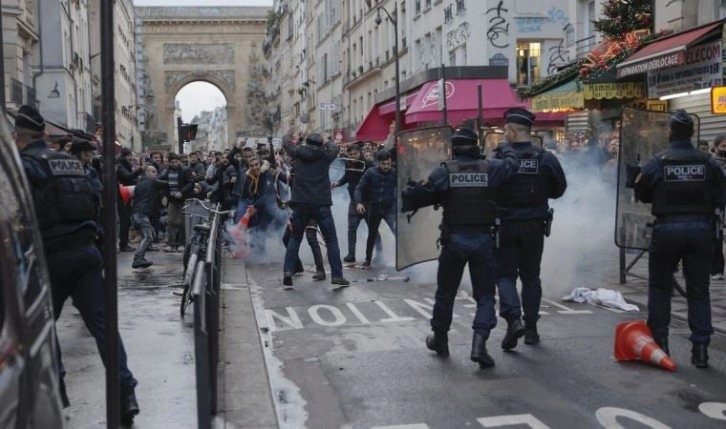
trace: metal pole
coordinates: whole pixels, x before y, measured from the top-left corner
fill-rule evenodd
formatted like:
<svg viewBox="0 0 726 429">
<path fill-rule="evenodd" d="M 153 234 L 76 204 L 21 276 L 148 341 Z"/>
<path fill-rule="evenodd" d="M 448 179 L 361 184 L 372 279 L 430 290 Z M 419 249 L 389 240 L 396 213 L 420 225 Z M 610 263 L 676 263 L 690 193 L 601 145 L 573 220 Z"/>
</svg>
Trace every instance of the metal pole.
<svg viewBox="0 0 726 429">
<path fill-rule="evenodd" d="M 181 117 L 177 117 L 177 121 L 178 143 L 178 152 L 179 154 L 183 154 L 184 138 L 182 130 L 183 121 L 182 121 Z"/>
<path fill-rule="evenodd" d="M 106 371 L 106 404 L 108 429 L 118 429 L 120 420 L 120 389 L 118 351 L 117 266 L 116 253 L 117 232 L 116 234 L 118 188 L 116 171 L 115 136 L 114 39 L 114 2 L 106 0 L 100 2 L 101 38 L 101 68 L 102 96 L 104 179 L 105 186 L 104 195 L 104 277 L 107 348 Z"/>
<path fill-rule="evenodd" d="M 477 88 L 478 104 L 477 127 L 477 133 L 480 139 L 480 143 L 484 147 L 483 134 L 483 100 L 482 85 L 478 83 Z"/>
<path fill-rule="evenodd" d="M 2 78 L 2 85 L 0 85 L 0 101 L 2 109 L 3 115 L 6 108 L 6 93 L 5 86 L 6 82 L 4 64 L 4 42 L 2 20 L 2 14 L 0 14 L 0 75 Z M 2 6 L 2 1 L 0 1 L 0 9 Z M 30 102 L 27 104 L 35 104 Z"/>
<path fill-rule="evenodd" d="M 401 130 L 402 121 L 401 121 L 400 86 L 400 67 L 398 37 L 399 39 L 397 19 L 399 18 L 397 12 L 397 0 L 394 4 L 394 13 L 395 19 L 392 20 L 394 28 L 394 37 L 395 73 L 395 94 L 396 100 L 395 109 L 395 133 L 396 137 Z"/>
<path fill-rule="evenodd" d="M 446 69 L 445 64 L 442 63 L 441 68 L 441 78 L 443 82 L 443 86 L 442 93 L 438 96 L 443 97 L 443 124 L 444 126 L 448 125 L 447 99 L 446 73 Z"/>
</svg>

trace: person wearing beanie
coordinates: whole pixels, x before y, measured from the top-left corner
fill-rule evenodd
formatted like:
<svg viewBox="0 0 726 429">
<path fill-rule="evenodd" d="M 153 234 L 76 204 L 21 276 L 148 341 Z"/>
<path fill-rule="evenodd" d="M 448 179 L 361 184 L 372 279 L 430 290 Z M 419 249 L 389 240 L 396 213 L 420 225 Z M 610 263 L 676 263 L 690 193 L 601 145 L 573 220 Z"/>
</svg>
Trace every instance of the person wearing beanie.
<svg viewBox="0 0 726 429">
<path fill-rule="evenodd" d="M 73 304 L 79 312 L 95 341 L 103 362 L 107 364 L 107 351 L 106 315 L 102 272 L 104 260 L 94 242 L 97 235 L 97 212 L 92 189 L 86 177 L 82 162 L 67 153 L 50 149 L 45 139 L 45 121 L 38 111 L 28 106 L 21 106 L 15 118 L 15 127 L 12 135 L 20 154 L 26 176 L 31 187 L 37 222 L 43 243 L 43 249 L 51 287 L 54 317 L 58 320 L 68 298 L 72 298 Z M 123 342 L 118 334 L 118 368 L 121 387 L 120 419 L 128 425 L 140 410 L 133 391 L 137 383 L 127 365 L 127 358 Z M 65 407 L 70 405 L 65 390 L 63 374 L 59 374 L 61 398 Z M 60 346 L 57 351 L 59 372 L 62 367 Z"/>
<path fill-rule="evenodd" d="M 648 263 L 649 286 L 647 323 L 652 332 L 655 341 L 665 353 L 669 354 L 668 339 L 671 309 L 672 271 L 678 262 L 682 260 L 684 273 L 688 273 L 688 322 L 691 332 L 690 339 L 692 343 L 691 363 L 698 368 L 708 368 L 708 348 L 713 331 L 709 290 L 709 277 L 714 250 L 714 236 L 720 232 L 720 222 L 714 219 L 723 215 L 715 212 L 726 204 L 726 176 L 717 162 L 707 153 L 697 150 L 691 141 L 694 134 L 694 121 L 685 110 L 679 109 L 671 117 L 669 123 L 669 149 L 658 154 L 642 167 L 634 182 L 635 197 L 639 201 L 651 204 L 651 211 L 656 219 L 652 234 Z"/>
<path fill-rule="evenodd" d="M 501 223 L 499 231 L 500 245 L 497 251 L 497 283 L 500 299 L 500 316 L 507 321 L 508 328 L 500 346 L 506 351 L 516 347 L 519 338 L 523 336 L 526 345 L 537 345 L 540 339 L 537 327 L 542 293 L 540 270 L 545 236 L 549 235 L 549 229 L 552 219 L 548 202 L 563 195 L 567 186 L 565 174 L 556 156 L 531 142 L 531 129 L 536 117 L 524 108 L 513 108 L 504 113 L 504 137 L 519 159 L 520 167 L 517 175 L 504 185 L 498 194 L 497 201 Z M 521 301 L 516 286 L 518 276 L 522 283 Z"/>
<path fill-rule="evenodd" d="M 306 227 L 312 219 L 316 221 L 325 240 L 331 271 L 331 283 L 337 287 L 347 287 L 350 283 L 343 275 L 343 270 L 336 230 L 331 210 L 332 203 L 331 184 L 329 176 L 330 165 L 337 157 L 340 148 L 332 143 L 325 144 L 321 135 L 314 133 L 306 137 L 303 144 L 296 144 L 290 135 L 283 136 L 283 148 L 289 154 L 295 174 L 289 204 L 292 209 L 292 214 L 290 220 L 291 236 L 286 248 L 283 272 L 283 287 L 290 290 L 293 286 L 292 278 L 298 258 L 300 245 Z"/>
<path fill-rule="evenodd" d="M 411 183 L 407 189 L 402 191 L 402 213 L 433 205 L 443 206 L 440 243 L 442 247 L 439 259 L 437 283 L 431 326 L 433 333 L 426 338 L 426 347 L 441 357 L 449 357 L 448 334 L 452 320 L 454 304 L 464 268 L 468 263 L 471 276 L 473 295 L 477 305 L 473 323 L 473 335 L 470 359 L 479 364 L 480 368 L 494 367 L 494 361 L 487 351 L 486 342 L 492 329 L 496 326 L 495 299 L 495 242 L 491 232 L 496 223 L 497 214 L 494 202 L 497 192 L 518 170 L 519 164 L 512 148 L 507 146 L 500 148 L 501 159 L 486 160 L 482 158 L 476 132 L 466 127 L 457 131 L 451 138 L 454 159 L 445 161 L 430 174 L 427 180 L 419 183 Z"/>
</svg>

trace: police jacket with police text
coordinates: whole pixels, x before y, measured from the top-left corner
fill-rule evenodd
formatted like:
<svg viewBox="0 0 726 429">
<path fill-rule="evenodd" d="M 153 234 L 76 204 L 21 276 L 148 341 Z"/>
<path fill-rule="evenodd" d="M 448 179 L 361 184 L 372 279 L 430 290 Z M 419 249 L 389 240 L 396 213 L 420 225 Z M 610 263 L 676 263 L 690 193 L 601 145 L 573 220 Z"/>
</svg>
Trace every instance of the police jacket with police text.
<svg viewBox="0 0 726 429">
<path fill-rule="evenodd" d="M 500 151 L 501 159 L 482 160 L 476 146 L 465 150 L 454 147 L 454 159 L 435 169 L 425 182 L 417 184 L 402 193 L 403 204 L 402 211 L 406 211 L 435 204 L 442 204 L 444 208 L 443 225 L 452 231 L 463 230 L 482 230 L 494 223 L 494 192 L 518 172 L 519 165 L 513 149 L 509 147 L 503 147 Z"/>
<path fill-rule="evenodd" d="M 322 146 L 294 143 L 289 137 L 285 137 L 283 141 L 284 150 L 290 155 L 295 173 L 295 177 L 292 187 L 290 203 L 294 203 L 331 206 L 332 202 L 329 173 L 330 165 L 338 156 L 339 149 L 335 144 L 326 143 Z"/>
<path fill-rule="evenodd" d="M 37 140 L 30 143 L 20 151 L 24 169 L 32 190 L 34 205 L 38 222 L 46 253 L 83 245 L 92 244 L 98 232 L 96 221 L 98 208 L 94 196 L 94 192 L 80 160 L 64 152 L 51 150 L 44 140 Z"/>
<path fill-rule="evenodd" d="M 726 201 L 726 179 L 720 166 L 709 154 L 696 150 L 689 140 L 671 141 L 670 149 L 658 154 L 642 167 L 640 175 L 636 180 L 634 188 L 636 198 L 640 201 L 652 204 L 651 211 L 657 218 L 675 215 L 696 215 L 709 216 L 713 214 L 715 208 L 723 206 Z"/>
<path fill-rule="evenodd" d="M 519 169 L 516 175 L 498 190 L 497 203 L 499 207 L 499 215 L 502 220 L 520 220 L 543 219 L 548 216 L 548 199 L 563 196 L 567 186 L 565 175 L 557 158 L 552 154 L 534 145 L 530 142 L 514 142 L 509 144 L 514 150 L 519 161 Z"/>
</svg>

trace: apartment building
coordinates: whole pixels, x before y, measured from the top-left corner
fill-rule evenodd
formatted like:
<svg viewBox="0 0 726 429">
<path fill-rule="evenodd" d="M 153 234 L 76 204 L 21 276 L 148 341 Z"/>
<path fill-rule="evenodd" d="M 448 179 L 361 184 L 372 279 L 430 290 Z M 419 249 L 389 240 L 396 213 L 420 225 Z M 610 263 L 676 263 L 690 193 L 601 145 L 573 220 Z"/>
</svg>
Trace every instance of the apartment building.
<svg viewBox="0 0 726 429">
<path fill-rule="evenodd" d="M 138 127 L 136 68 L 135 19 L 133 0 L 118 0 L 114 3 L 114 24 L 116 28 L 114 32 L 115 92 L 115 119 L 116 139 L 122 146 L 142 151 L 142 143 Z M 100 2 L 92 1 L 90 5 L 89 31 L 91 36 L 91 58 L 93 105 L 94 116 L 100 123 L 101 113 L 101 51 Z"/>
<path fill-rule="evenodd" d="M 91 76 L 88 62 L 89 54 L 89 0 L 72 1 L 40 0 L 39 4 L 40 16 L 40 23 L 38 55 L 38 63 L 34 64 L 34 80 L 37 104 L 42 115 L 48 120 L 70 128 L 92 131 L 93 125 L 91 95 Z"/>
<path fill-rule="evenodd" d="M 38 55 L 41 29 L 39 24 L 42 13 L 38 8 L 39 0 L 7 0 L 2 2 L 3 57 L 6 104 L 7 108 L 14 110 L 25 104 L 36 105 L 36 96 L 34 88 L 34 79 L 36 75 L 34 65 L 38 63 Z"/>
</svg>

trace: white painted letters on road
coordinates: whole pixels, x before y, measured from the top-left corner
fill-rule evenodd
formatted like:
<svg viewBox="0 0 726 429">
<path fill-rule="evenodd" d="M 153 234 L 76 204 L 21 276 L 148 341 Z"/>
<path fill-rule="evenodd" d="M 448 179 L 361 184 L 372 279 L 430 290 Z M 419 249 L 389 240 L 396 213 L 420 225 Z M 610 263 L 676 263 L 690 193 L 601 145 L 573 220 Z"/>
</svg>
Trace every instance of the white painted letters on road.
<svg viewBox="0 0 726 429">
<path fill-rule="evenodd" d="M 644 415 L 634 411 L 617 407 L 602 407 L 596 411 L 596 418 L 603 427 L 610 429 L 625 429 L 617 420 L 618 417 L 627 418 L 647 426 L 653 429 L 671 429 L 670 427 L 653 418 Z"/>
<path fill-rule="evenodd" d="M 699 405 L 699 410 L 706 416 L 716 420 L 726 421 L 726 403 L 716 402 L 705 402 Z"/>
<path fill-rule="evenodd" d="M 491 417 L 479 418 L 478 421 L 481 425 L 487 428 L 503 427 L 517 425 L 527 425 L 533 429 L 550 429 L 549 427 L 531 414 L 521 414 L 517 415 L 504 415 Z"/>
<path fill-rule="evenodd" d="M 287 330 L 302 329 L 303 325 L 294 309 L 290 307 L 286 307 L 287 312 L 288 316 L 287 317 L 275 311 L 267 309 L 265 309 L 268 320 L 268 324 L 270 327 L 271 331 L 282 331 Z M 275 319 L 285 324 L 287 326 L 278 327 L 275 321 Z"/>
<path fill-rule="evenodd" d="M 382 309 L 390 318 L 382 319 L 381 318 L 380 322 L 389 323 L 395 323 L 415 320 L 411 317 L 401 317 L 397 315 L 387 306 L 382 302 L 377 300 L 373 302 L 375 302 L 378 307 Z"/>
<path fill-rule="evenodd" d="M 346 318 L 339 309 L 333 306 L 327 305 L 315 305 L 309 308 L 308 312 L 314 322 L 322 326 L 330 327 L 339 326 L 346 322 Z M 331 313 L 334 319 L 333 321 L 327 321 L 323 319 L 320 315 L 320 310 L 324 309 Z"/>
</svg>

